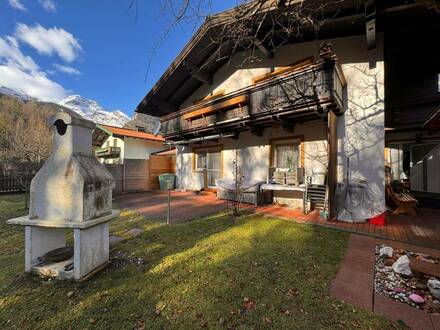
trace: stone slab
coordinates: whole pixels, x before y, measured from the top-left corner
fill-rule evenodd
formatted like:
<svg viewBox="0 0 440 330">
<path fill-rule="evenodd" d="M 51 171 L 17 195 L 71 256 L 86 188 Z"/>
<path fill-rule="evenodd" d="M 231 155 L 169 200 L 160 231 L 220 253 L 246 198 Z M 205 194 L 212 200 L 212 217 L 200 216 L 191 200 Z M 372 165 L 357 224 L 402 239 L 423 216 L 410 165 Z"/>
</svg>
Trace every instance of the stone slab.
<svg viewBox="0 0 440 330">
<path fill-rule="evenodd" d="M 358 288 L 355 284 L 353 284 L 340 280 L 336 279 L 331 282 L 330 289 L 330 296 L 337 299 L 342 300 L 353 305 L 363 308 L 367 310 L 372 311 L 373 307 L 373 299 L 372 290 L 367 290 Z"/>
<path fill-rule="evenodd" d="M 440 314 L 431 314 L 431 319 L 433 327 L 436 330 L 440 330 Z"/>
<path fill-rule="evenodd" d="M 29 216 L 25 216 L 11 219 L 7 220 L 7 224 L 18 225 L 31 226 L 35 227 L 58 228 L 83 229 L 89 228 L 111 220 L 114 218 L 119 216 L 121 210 L 112 210 L 111 214 L 94 219 L 86 221 L 73 221 L 67 222 L 50 220 L 34 219 L 29 219 Z"/>
<path fill-rule="evenodd" d="M 374 298 L 374 312 L 396 323 L 399 320 L 403 321 L 406 325 L 413 329 L 434 330 L 430 315 L 423 311 L 402 303 L 397 302 L 389 298 L 375 293 Z"/>
<path fill-rule="evenodd" d="M 118 236 L 112 236 L 114 235 L 110 236 L 109 237 L 109 242 L 110 246 L 113 246 L 124 240 L 124 239 Z"/>
<path fill-rule="evenodd" d="M 140 228 L 133 228 L 129 230 L 128 229 L 127 233 L 129 236 L 134 237 L 135 237 L 143 233 L 144 231 L 144 229 Z"/>
</svg>

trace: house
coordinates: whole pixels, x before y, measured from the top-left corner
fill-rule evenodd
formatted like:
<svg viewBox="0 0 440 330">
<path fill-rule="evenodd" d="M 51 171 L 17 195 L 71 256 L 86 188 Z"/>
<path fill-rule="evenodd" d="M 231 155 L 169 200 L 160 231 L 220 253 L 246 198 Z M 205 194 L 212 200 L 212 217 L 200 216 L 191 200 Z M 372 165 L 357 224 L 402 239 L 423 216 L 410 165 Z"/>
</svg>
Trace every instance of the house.
<svg viewBox="0 0 440 330">
<path fill-rule="evenodd" d="M 391 163 L 394 178 L 406 171 L 416 189 L 434 193 L 430 177 L 440 178 L 437 166 L 428 164 L 439 145 L 438 114 L 432 114 L 439 105 L 439 57 L 433 37 L 440 33 L 439 13 L 426 1 L 364 1 L 361 7 L 358 2 L 345 0 L 322 6 L 321 2 L 305 1 L 273 1 L 244 17 L 239 16 L 250 3 L 209 17 L 138 105 L 136 112 L 160 117 L 162 135 L 176 146 L 176 171 L 179 187 L 183 189 L 214 188 L 221 178 L 235 180 L 238 168 L 246 180 L 266 183 L 262 187 L 272 192 L 273 200 L 294 206 L 306 207 L 306 186 L 325 187 L 332 214 L 337 184 L 348 178 L 366 182 L 380 210 L 385 210 L 385 158 Z M 299 33 L 288 33 L 285 27 L 277 29 L 273 22 L 274 15 L 303 8 L 312 9 L 319 5 L 319 15 L 323 18 L 316 34 L 316 27 L 304 22 Z M 249 35 L 246 42 L 234 43 L 234 23 L 249 22 Z M 251 23 L 260 12 L 259 30 L 255 33 Z M 246 61 L 250 55 L 257 58 L 253 61 Z M 298 22 L 290 27 L 300 30 Z"/>
<path fill-rule="evenodd" d="M 145 160 L 149 158 L 152 153 L 166 149 L 164 145 L 164 138 L 159 135 L 155 135 L 143 131 L 117 127 L 106 125 L 99 125 L 100 129 L 110 133 L 108 137 L 95 152 L 98 158 L 105 164 L 122 164 L 127 159 L 134 159 Z"/>
</svg>

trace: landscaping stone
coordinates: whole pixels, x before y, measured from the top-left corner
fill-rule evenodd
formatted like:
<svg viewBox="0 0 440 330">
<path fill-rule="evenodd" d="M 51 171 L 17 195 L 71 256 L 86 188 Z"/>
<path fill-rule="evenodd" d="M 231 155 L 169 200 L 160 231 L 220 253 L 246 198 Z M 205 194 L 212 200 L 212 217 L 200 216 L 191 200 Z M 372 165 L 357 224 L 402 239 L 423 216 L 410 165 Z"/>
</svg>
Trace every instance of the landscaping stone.
<svg viewBox="0 0 440 330">
<path fill-rule="evenodd" d="M 384 260 L 384 265 L 388 267 L 390 267 L 394 264 L 395 260 L 392 258 L 388 258 Z"/>
<path fill-rule="evenodd" d="M 109 236 L 109 242 L 110 246 L 113 246 L 119 243 L 119 242 L 123 241 L 123 238 L 122 238 L 118 236 Z"/>
<path fill-rule="evenodd" d="M 410 266 L 410 261 L 407 255 L 402 255 L 392 266 L 392 268 L 395 273 L 406 276 L 411 276 L 412 274 L 412 272 Z"/>
<path fill-rule="evenodd" d="M 433 295 L 434 296 L 439 300 L 440 300 L 440 281 L 438 280 L 430 279 L 432 280 L 428 280 L 427 285 L 430 291 Z"/>
<path fill-rule="evenodd" d="M 392 258 L 393 256 L 393 248 L 388 246 L 383 246 L 385 247 L 380 248 L 379 252 L 379 256 L 383 257 L 387 257 Z"/>
<path fill-rule="evenodd" d="M 411 294 L 410 296 L 409 294 L 409 299 L 416 304 L 420 305 L 421 304 L 425 303 L 425 299 L 419 295 L 415 294 Z"/>
<path fill-rule="evenodd" d="M 144 229 L 140 228 L 133 228 L 129 230 L 128 229 L 127 234 L 130 235 L 128 236 L 135 237 L 139 235 L 144 232 Z"/>
<path fill-rule="evenodd" d="M 420 309 L 430 313 L 436 313 L 440 307 L 440 302 L 429 288 L 429 285 L 433 286 L 433 281 L 440 282 L 429 275 L 419 272 L 412 272 L 412 276 L 403 275 L 393 271 L 394 267 L 387 266 L 385 263 L 388 259 L 384 259 L 380 254 L 380 250 L 381 246 L 376 246 L 376 257 L 374 269 L 374 291 L 395 301 L 403 303 L 416 309 Z M 421 262 L 428 263 L 435 265 L 439 264 L 440 258 L 431 256 L 402 249 L 394 249 L 394 256 L 399 260 L 408 261 L 417 260 Z"/>
</svg>

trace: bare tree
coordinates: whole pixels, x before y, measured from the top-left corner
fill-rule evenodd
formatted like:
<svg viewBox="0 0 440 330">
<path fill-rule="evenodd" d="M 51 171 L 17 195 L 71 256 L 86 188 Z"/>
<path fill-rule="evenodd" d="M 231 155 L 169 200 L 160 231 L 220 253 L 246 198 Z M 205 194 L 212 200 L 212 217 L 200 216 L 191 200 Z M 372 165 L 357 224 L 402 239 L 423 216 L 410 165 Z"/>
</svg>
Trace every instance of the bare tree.
<svg viewBox="0 0 440 330">
<path fill-rule="evenodd" d="M 180 25 L 191 26 L 194 30 L 200 26 L 203 21 L 210 21 L 218 27 L 210 38 L 210 47 L 215 48 L 212 60 L 230 59 L 239 53 L 244 53 L 242 66 L 246 66 L 261 60 L 262 51 L 267 57 L 273 57 L 279 48 L 289 43 L 294 39 L 300 39 L 306 34 L 311 34 L 318 38 L 319 32 L 324 24 L 338 15 L 340 11 L 338 5 L 345 0 L 315 0 L 311 1 L 293 0 L 237 0 L 237 6 L 213 17 L 213 0 L 160 0 L 161 15 L 169 21 L 163 32 L 151 50 L 148 62 L 147 76 L 153 58 L 157 51 L 166 40 L 172 30 Z M 357 0 L 356 5 L 359 12 L 363 12 L 366 0 Z M 138 0 L 130 0 L 128 10 L 133 10 L 137 12 L 137 6 Z"/>
</svg>

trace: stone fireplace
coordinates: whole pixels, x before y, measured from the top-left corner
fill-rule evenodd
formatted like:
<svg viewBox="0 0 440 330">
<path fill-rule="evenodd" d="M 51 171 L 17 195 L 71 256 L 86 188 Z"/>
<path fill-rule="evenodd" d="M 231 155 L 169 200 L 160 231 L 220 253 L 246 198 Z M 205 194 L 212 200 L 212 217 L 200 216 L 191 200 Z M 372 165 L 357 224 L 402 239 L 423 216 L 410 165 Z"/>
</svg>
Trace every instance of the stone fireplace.
<svg viewBox="0 0 440 330">
<path fill-rule="evenodd" d="M 52 154 L 31 182 L 29 215 L 22 217 L 8 220 L 8 224 L 25 225 L 25 271 L 45 276 L 78 281 L 85 280 L 108 264 L 109 256 L 109 221 L 119 215 L 118 211 L 112 209 L 112 192 L 113 178 L 104 166 L 98 162 L 92 151 L 92 134 L 95 126 L 93 122 L 64 113 L 60 113 L 50 118 L 50 124 L 53 129 L 53 147 Z M 73 231 L 73 247 L 66 247 L 66 234 L 69 230 Z"/>
</svg>

